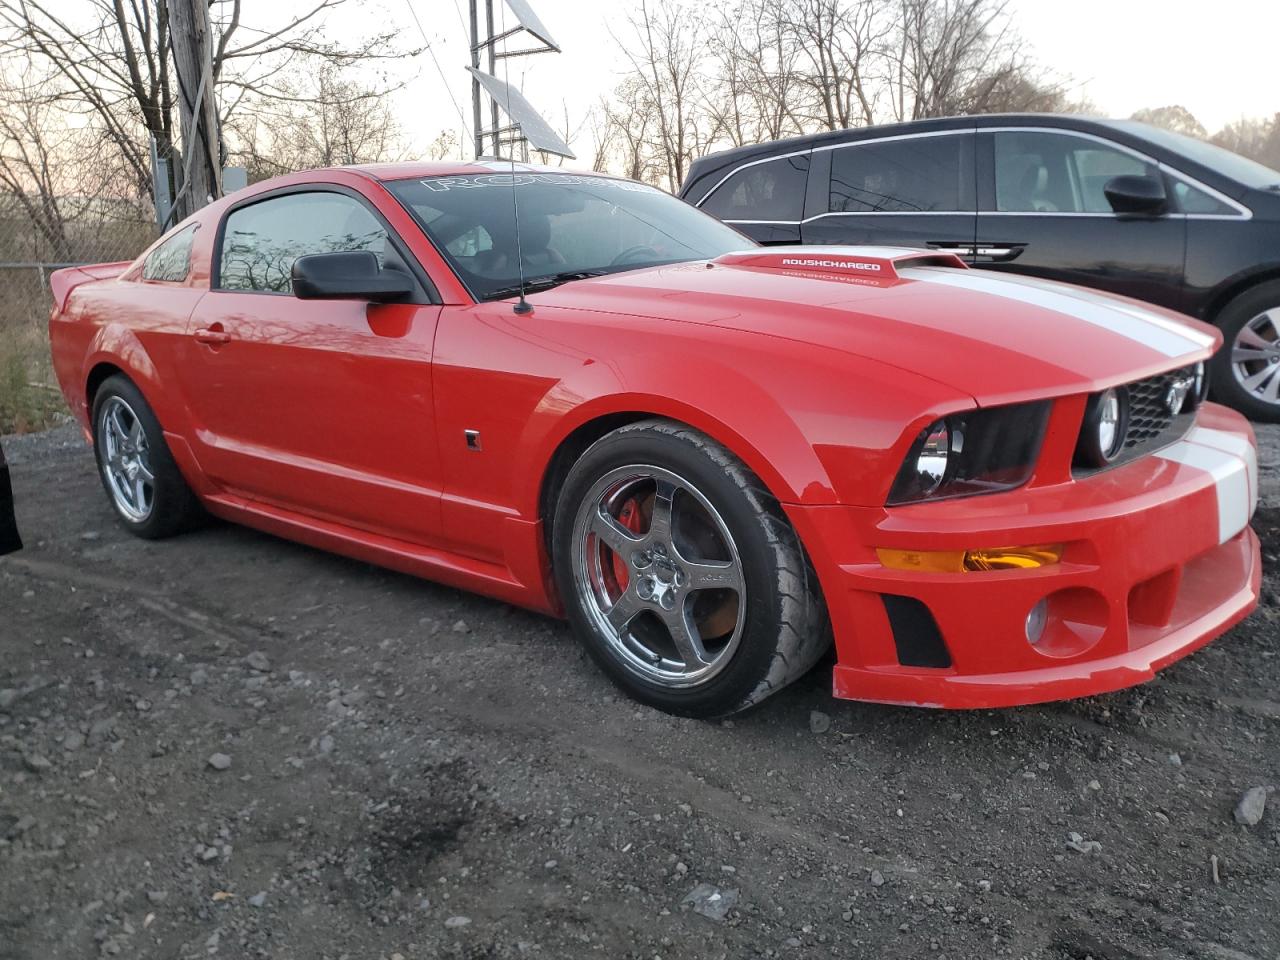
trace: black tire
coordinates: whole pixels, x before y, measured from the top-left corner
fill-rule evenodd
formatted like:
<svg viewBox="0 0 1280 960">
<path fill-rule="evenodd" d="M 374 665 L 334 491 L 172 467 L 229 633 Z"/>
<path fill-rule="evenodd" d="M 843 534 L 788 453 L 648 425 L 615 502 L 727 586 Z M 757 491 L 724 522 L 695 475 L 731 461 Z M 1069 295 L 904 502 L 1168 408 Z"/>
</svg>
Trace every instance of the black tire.
<svg viewBox="0 0 1280 960">
<path fill-rule="evenodd" d="M 1280 281 L 1269 281 L 1252 288 L 1234 298 L 1217 315 L 1215 322 L 1224 334 L 1224 345 L 1210 362 L 1211 390 L 1215 399 L 1238 410 L 1254 420 L 1265 422 L 1280 422 L 1280 398 L 1273 402 L 1248 390 L 1238 378 L 1232 362 L 1232 349 L 1244 328 L 1263 313 L 1273 310 L 1280 312 Z M 1278 361 L 1273 379 L 1267 378 L 1264 382 L 1271 388 L 1280 387 L 1280 363 Z M 1261 359 L 1253 365 L 1256 369 L 1249 371 L 1256 375 L 1262 372 L 1267 360 Z M 1280 361 L 1280 352 L 1274 358 Z M 1275 345 L 1280 351 L 1280 341 Z"/>
<path fill-rule="evenodd" d="M 762 482 L 727 449 L 699 432 L 672 421 L 652 419 L 621 427 L 594 443 L 571 468 L 559 495 L 553 526 L 553 567 L 559 591 L 575 633 L 606 674 L 633 698 L 668 713 L 701 718 L 718 718 L 747 710 L 805 674 L 832 644 L 830 626 L 817 578 L 793 528 Z M 716 674 L 679 689 L 637 674 L 609 640 L 590 610 L 591 599 L 579 590 L 580 571 L 575 571 L 572 551 L 583 550 L 579 517 L 596 498 L 592 491 L 612 472 L 638 464 L 650 465 L 680 476 L 711 504 L 730 535 L 739 558 L 745 601 L 738 595 L 739 622 L 736 644 Z"/>
<path fill-rule="evenodd" d="M 105 379 L 93 397 L 91 426 L 98 472 L 109 502 L 122 525 L 131 533 L 143 539 L 162 539 L 195 528 L 206 518 L 203 508 L 180 472 L 165 441 L 161 425 L 140 390 L 124 376 L 117 374 Z M 152 494 L 148 514 L 142 518 L 131 517 L 117 500 L 107 469 L 103 419 L 114 397 L 123 402 L 135 416 L 146 440 L 148 466 L 154 478 L 151 482 Z"/>
</svg>

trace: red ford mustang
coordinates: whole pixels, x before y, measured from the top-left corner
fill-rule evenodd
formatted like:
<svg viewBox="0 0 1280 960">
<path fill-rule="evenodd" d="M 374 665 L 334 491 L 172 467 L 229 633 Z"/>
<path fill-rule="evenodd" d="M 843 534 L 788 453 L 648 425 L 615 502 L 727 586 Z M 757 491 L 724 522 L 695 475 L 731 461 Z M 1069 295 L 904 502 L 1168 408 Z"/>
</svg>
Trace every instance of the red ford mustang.
<svg viewBox="0 0 1280 960">
<path fill-rule="evenodd" d="M 92 440 L 108 498 L 127 529 L 149 539 L 174 534 L 209 514 L 567 618 L 601 667 L 636 698 L 674 713 L 719 717 L 751 706 L 806 672 L 834 641 L 836 696 L 950 708 L 1010 705 L 1095 693 L 1140 682 L 1249 614 L 1260 584 L 1259 541 L 1248 526 L 1257 495 L 1255 444 L 1246 420 L 1205 400 L 1204 363 L 1220 340 L 1214 329 L 1129 300 L 1047 282 L 977 273 L 952 256 L 896 249 L 754 247 L 738 233 L 659 191 L 627 180 L 476 163 L 316 170 L 262 183 L 206 207 L 133 261 L 54 273 L 52 348 L 60 385 Z"/>
</svg>

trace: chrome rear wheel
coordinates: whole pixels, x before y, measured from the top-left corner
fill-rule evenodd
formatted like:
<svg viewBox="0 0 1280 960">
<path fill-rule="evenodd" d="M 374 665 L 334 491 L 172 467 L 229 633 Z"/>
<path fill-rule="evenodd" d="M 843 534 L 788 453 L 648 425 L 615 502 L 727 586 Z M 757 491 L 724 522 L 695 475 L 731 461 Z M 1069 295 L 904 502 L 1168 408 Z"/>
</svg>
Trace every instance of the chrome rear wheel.
<svg viewBox="0 0 1280 960">
<path fill-rule="evenodd" d="M 100 464 L 106 485 L 116 508 L 125 518 L 136 523 L 144 522 L 151 516 L 155 500 L 155 477 L 151 463 L 150 444 L 143 423 L 128 402 L 120 396 L 109 396 L 99 409 L 97 427 Z"/>
</svg>

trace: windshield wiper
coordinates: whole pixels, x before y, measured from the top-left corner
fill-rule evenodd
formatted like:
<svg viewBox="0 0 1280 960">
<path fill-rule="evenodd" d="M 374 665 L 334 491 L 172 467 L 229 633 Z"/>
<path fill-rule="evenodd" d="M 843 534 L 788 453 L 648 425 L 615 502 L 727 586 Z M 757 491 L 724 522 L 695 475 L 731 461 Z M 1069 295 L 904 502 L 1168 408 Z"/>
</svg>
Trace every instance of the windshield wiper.
<svg viewBox="0 0 1280 960">
<path fill-rule="evenodd" d="M 484 299 L 489 300 L 501 299 L 521 294 L 522 289 L 525 294 L 548 290 L 567 282 L 601 276 L 608 272 L 604 270 L 592 271 L 567 271 L 559 273 L 529 278 L 524 281 L 523 288 L 519 283 L 494 289 L 486 293 Z"/>
</svg>

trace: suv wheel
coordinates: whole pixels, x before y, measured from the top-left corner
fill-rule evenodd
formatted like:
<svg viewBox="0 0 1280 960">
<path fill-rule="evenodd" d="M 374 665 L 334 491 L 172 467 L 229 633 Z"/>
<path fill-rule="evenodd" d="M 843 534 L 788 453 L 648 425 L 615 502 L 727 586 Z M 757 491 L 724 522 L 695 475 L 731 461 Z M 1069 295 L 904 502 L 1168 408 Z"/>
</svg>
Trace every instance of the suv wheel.
<svg viewBox="0 0 1280 960">
<path fill-rule="evenodd" d="M 1252 419 L 1269 422 L 1280 422 L 1280 281 L 1272 281 L 1250 289 L 1229 302 L 1217 317 L 1217 324 L 1224 333 L 1224 346 L 1212 360 L 1212 387 L 1215 398 L 1241 411 Z"/>
</svg>

